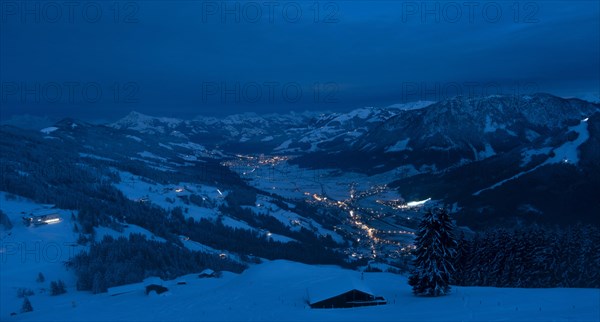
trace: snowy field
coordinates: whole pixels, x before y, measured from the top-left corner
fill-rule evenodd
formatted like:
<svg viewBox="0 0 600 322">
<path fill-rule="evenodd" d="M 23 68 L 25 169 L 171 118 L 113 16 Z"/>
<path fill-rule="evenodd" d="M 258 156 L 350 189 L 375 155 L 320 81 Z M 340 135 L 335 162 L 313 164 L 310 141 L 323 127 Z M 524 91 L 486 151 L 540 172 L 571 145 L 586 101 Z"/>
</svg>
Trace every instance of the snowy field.
<svg viewBox="0 0 600 322">
<path fill-rule="evenodd" d="M 190 183 L 180 183 L 176 185 L 162 185 L 145 181 L 142 177 L 126 172 L 112 169 L 118 173 L 122 181 L 114 185 L 119 190 L 129 199 L 136 201 L 150 202 L 166 210 L 170 210 L 176 207 L 180 207 L 185 210 L 183 214 L 186 218 L 215 220 L 221 214 L 218 207 L 224 203 L 224 197 L 230 192 L 225 189 L 221 190 L 217 187 Z M 314 229 L 324 236 L 330 234 L 337 242 L 343 242 L 343 238 L 336 233 L 323 227 L 312 219 L 306 219 L 292 212 L 286 212 L 270 202 L 270 198 L 259 195 L 256 206 L 246 207 L 256 213 L 265 214 L 269 213 L 286 225 L 292 226 L 291 222 L 298 222 L 297 230 L 301 228 Z M 241 220 L 235 219 L 229 216 L 221 216 L 221 222 L 226 226 L 254 231 L 258 229 Z M 207 202 L 211 206 L 201 207 L 192 203 L 185 203 L 179 198 L 195 194 Z M 287 236 L 265 232 L 273 240 L 285 243 L 295 240 Z M 192 250 L 197 250 L 193 244 L 185 243 Z"/>
<path fill-rule="evenodd" d="M 291 165 L 286 162 L 282 162 L 265 165 L 254 163 L 247 165 L 243 162 L 239 162 L 234 165 L 229 167 L 232 171 L 236 172 L 243 178 L 248 180 L 251 185 L 268 192 L 275 193 L 286 198 L 299 199 L 304 199 L 308 195 L 325 193 L 330 197 L 337 200 L 344 200 L 350 198 L 350 185 L 355 184 L 356 191 L 364 191 L 368 190 L 374 186 L 388 183 L 390 176 L 392 176 L 397 172 L 392 171 L 371 176 L 359 173 L 351 172 L 342 172 L 333 169 L 323 170 L 313 170 L 301 168 L 296 165 Z"/>
<path fill-rule="evenodd" d="M 6 194 L 0 192 L 0 208 L 8 215 L 14 226 L 10 231 L 0 231 L 0 321 L 192 321 L 196 320 L 219 321 L 299 321 L 446 321 L 451 320 L 474 321 L 600 321 L 600 289 L 509 289 L 474 287 L 454 287 L 452 295 L 436 298 L 420 298 L 413 296 L 404 276 L 385 273 L 361 273 L 332 266 L 314 266 L 285 261 L 272 261 L 253 266 L 241 274 L 225 273 L 221 278 L 199 278 L 194 274 L 161 283 L 170 290 L 160 295 L 145 295 L 143 283 L 126 286 L 132 292 L 115 296 L 110 293 L 96 294 L 77 291 L 74 273 L 65 269 L 64 262 L 85 248 L 77 245 L 70 211 L 55 209 L 50 211 L 59 215 L 61 221 L 55 224 L 26 227 L 21 221 L 21 216 L 34 212 L 48 213 L 50 205 L 36 204 L 21 198 L 6 198 Z M 374 295 L 382 296 L 388 301 L 388 305 L 347 309 L 310 309 L 308 301 L 327 284 L 326 290 L 350 290 L 357 281 L 371 290 Z M 34 292 L 29 297 L 34 311 L 20 314 L 23 299 L 16 295 L 20 288 L 30 289 Z M 152 235 L 143 228 L 131 225 L 122 234 L 103 228 L 98 229 L 99 235 L 124 235 L 135 232 Z M 49 283 L 60 279 L 65 282 L 67 293 L 56 296 L 49 295 Z M 45 282 L 35 281 L 39 271 L 45 275 Z M 212 251 L 198 246 L 198 250 Z"/>
<path fill-rule="evenodd" d="M 53 300 L 49 294 L 49 285 L 51 281 L 61 280 L 65 282 L 69 290 L 73 289 L 75 284 L 75 277 L 73 273 L 65 270 L 64 262 L 85 248 L 76 243 L 78 234 L 72 231 L 74 223 L 71 219 L 71 211 L 56 209 L 51 209 L 52 205 L 41 205 L 22 198 L 6 199 L 6 193 L 0 191 L 0 208 L 10 219 L 14 227 L 9 231 L 4 231 L 0 226 L 0 320 L 4 322 L 12 311 L 19 312 L 23 299 L 16 296 L 18 288 L 27 288 L 33 290 L 36 294 L 30 297 L 32 302 L 41 299 L 47 299 L 40 304 L 40 310 Z M 21 217 L 31 213 L 53 213 L 59 216 L 60 222 L 47 225 L 26 227 L 22 222 Z M 45 280 L 44 284 L 35 281 L 39 272 L 43 273 Z"/>
<path fill-rule="evenodd" d="M 30 297 L 34 311 L 13 316 L 2 315 L 2 320 L 27 321 L 45 320 L 50 321 L 79 321 L 83 320 L 106 321 L 110 320 L 179 321 L 195 320 L 224 321 L 252 320 L 263 321 L 419 321 L 430 320 L 445 321 L 452 320 L 475 321 L 597 321 L 600 316 L 600 289 L 506 289 L 469 287 L 454 287 L 452 295 L 436 298 L 419 298 L 412 295 L 404 277 L 387 273 L 365 273 L 363 282 L 377 295 L 385 296 L 389 305 L 347 309 L 312 309 L 308 307 L 309 290 L 333 279 L 341 283 L 345 280 L 360 279 L 360 273 L 329 266 L 313 266 L 284 261 L 274 261 L 254 266 L 240 275 L 227 273 L 217 279 L 199 279 L 194 274 L 176 281 L 186 280 L 186 285 L 177 285 L 175 281 L 166 281 L 163 285 L 169 288 L 168 293 L 145 295 L 142 286 L 133 285 L 130 293 L 114 296 L 107 294 L 92 295 L 88 293 L 76 292 L 70 284 L 67 293 L 56 297 L 40 294 Z"/>
</svg>

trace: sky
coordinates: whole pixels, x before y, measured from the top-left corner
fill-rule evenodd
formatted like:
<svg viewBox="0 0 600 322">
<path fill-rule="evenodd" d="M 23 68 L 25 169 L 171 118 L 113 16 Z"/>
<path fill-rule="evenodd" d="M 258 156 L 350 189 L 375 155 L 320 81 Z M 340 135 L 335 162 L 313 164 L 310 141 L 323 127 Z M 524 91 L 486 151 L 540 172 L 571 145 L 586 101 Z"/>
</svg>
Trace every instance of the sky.
<svg viewBox="0 0 600 322">
<path fill-rule="evenodd" d="M 565 97 L 581 97 L 600 92 L 600 4 L 595 1 L 262 1 L 177 1 L 155 0 L 127 1 L 17 1 L 3 0 L 0 4 L 0 119 L 5 120 L 24 115 L 51 118 L 73 117 L 89 121 L 114 120 L 134 111 L 152 115 L 191 118 L 197 115 L 224 115 L 249 112 L 266 113 L 312 110 L 346 111 L 366 106 L 382 106 L 420 100 L 439 100 L 457 95 L 524 94 L 546 92 Z"/>
</svg>

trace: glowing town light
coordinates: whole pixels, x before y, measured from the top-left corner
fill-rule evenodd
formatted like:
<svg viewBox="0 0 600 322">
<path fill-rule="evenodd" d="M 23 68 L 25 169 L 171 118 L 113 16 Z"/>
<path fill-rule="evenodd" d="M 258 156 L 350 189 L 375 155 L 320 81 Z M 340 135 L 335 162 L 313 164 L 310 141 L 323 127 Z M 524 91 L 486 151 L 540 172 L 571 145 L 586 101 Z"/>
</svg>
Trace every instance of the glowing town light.
<svg viewBox="0 0 600 322">
<path fill-rule="evenodd" d="M 419 201 L 415 201 L 409 202 L 405 205 L 408 207 L 415 207 L 420 206 L 431 200 L 431 198 L 427 198 L 427 199 Z"/>
<path fill-rule="evenodd" d="M 218 188 L 217 191 L 221 197 L 222 195 L 223 197 L 223 194 Z"/>
<path fill-rule="evenodd" d="M 50 218 L 52 219 L 48 219 L 44 221 L 47 224 L 54 224 L 60 222 L 60 218 Z"/>
<path fill-rule="evenodd" d="M 180 193 L 184 191 L 184 189 L 182 188 L 177 188 L 176 187 L 175 192 Z"/>
<path fill-rule="evenodd" d="M 581 121 L 583 122 L 588 122 L 588 119 L 590 118 L 586 118 Z"/>
</svg>

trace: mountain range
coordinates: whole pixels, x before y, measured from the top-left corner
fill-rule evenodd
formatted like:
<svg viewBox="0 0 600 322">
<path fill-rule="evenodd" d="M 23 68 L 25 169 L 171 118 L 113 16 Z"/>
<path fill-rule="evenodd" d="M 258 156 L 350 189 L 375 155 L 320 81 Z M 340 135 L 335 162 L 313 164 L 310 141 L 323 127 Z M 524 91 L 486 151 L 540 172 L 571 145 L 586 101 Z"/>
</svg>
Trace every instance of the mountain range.
<svg viewBox="0 0 600 322">
<path fill-rule="evenodd" d="M 454 209 L 459 223 L 477 229 L 498 225 L 510 226 L 529 222 L 559 224 L 571 222 L 600 223 L 594 211 L 600 208 L 600 202 L 594 192 L 600 190 L 600 105 L 578 99 L 566 99 L 547 94 L 514 96 L 458 97 L 438 102 L 420 102 L 396 105 L 384 108 L 363 108 L 344 113 L 318 113 L 314 112 L 259 115 L 250 113 L 230 116 L 224 118 L 200 117 L 190 120 L 150 116 L 134 112 L 111 124 L 93 125 L 71 119 L 65 119 L 35 135 L 61 141 L 73 147 L 78 153 L 115 161 L 137 159 L 154 168 L 172 172 L 189 170 L 190 164 L 201 163 L 219 167 L 219 163 L 240 154 L 285 156 L 290 158 L 287 163 L 301 168 L 338 170 L 342 173 L 360 173 L 367 176 L 384 175 L 387 184 L 397 190 L 404 200 L 431 198 Z M 230 184 L 242 182 L 235 173 L 230 173 Z M 15 128 L 3 125 L 2 132 L 16 132 Z"/>
</svg>

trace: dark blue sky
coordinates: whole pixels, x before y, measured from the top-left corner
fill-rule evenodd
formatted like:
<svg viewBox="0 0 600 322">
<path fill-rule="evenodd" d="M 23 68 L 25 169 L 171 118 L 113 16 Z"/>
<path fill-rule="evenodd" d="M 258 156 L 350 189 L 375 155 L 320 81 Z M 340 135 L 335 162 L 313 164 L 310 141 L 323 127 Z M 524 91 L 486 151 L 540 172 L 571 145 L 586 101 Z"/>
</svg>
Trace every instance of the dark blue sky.
<svg viewBox="0 0 600 322">
<path fill-rule="evenodd" d="M 61 1 L 2 1 L 0 9 L 1 118 L 5 120 L 19 113 L 53 117 L 72 116 L 85 119 L 116 119 L 135 109 L 146 114 L 185 117 L 252 112 L 285 112 L 291 110 L 346 110 L 366 106 L 383 106 L 406 101 L 440 99 L 457 94 L 476 95 L 548 92 L 563 96 L 579 96 L 600 91 L 600 6 L 597 1 L 291 1 L 284 2 L 254 1 L 85 1 L 67 5 Z"/>
</svg>

